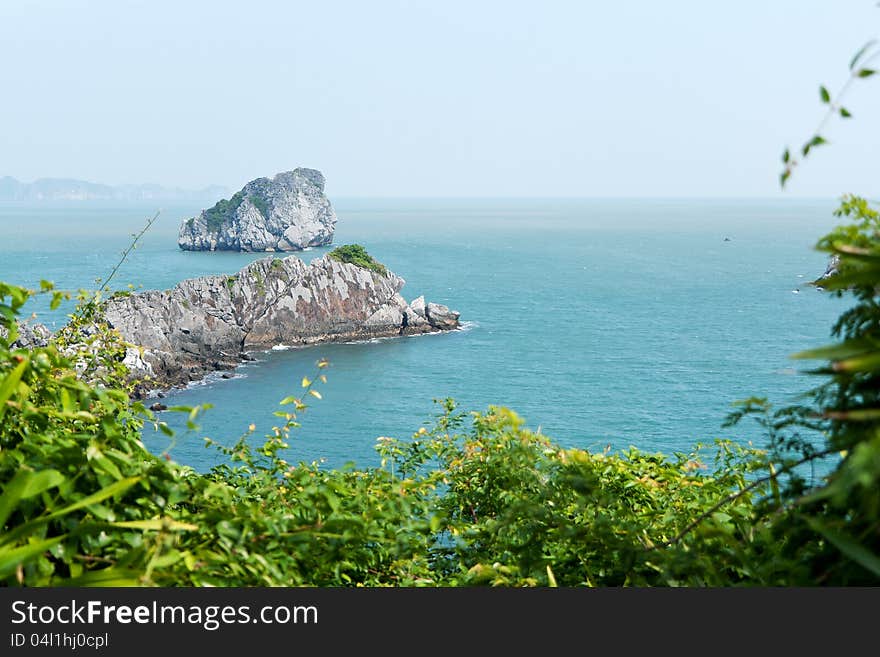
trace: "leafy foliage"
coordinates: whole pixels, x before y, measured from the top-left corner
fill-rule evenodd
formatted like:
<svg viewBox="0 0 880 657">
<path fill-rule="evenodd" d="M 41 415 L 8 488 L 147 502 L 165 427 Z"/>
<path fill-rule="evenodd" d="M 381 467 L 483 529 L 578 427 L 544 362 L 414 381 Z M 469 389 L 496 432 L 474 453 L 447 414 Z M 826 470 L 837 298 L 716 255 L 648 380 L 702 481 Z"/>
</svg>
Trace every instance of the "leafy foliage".
<svg viewBox="0 0 880 657">
<path fill-rule="evenodd" d="M 210 208 L 204 211 L 204 216 L 208 232 L 213 233 L 219 232 L 225 224 L 231 221 L 235 212 L 244 200 L 244 194 L 241 192 L 237 192 L 229 200 L 223 199 Z"/>
<path fill-rule="evenodd" d="M 270 214 L 270 206 L 268 202 L 264 197 L 259 194 L 252 194 L 248 197 L 251 202 L 257 209 L 261 213 L 264 218 L 268 218 Z"/>
<path fill-rule="evenodd" d="M 387 275 L 387 270 L 385 266 L 377 261 L 367 253 L 366 249 L 362 245 L 356 244 L 350 244 L 341 246 L 336 248 L 327 255 L 341 262 L 353 264 L 359 267 L 366 268 L 376 272 L 383 276 Z"/>
<path fill-rule="evenodd" d="M 822 134 L 828 123 L 833 117 L 838 116 L 843 119 L 852 118 L 852 113 L 841 103 L 854 82 L 873 76 L 876 72 L 872 64 L 880 59 L 880 49 L 876 40 L 871 40 L 856 52 L 849 64 L 849 75 L 844 84 L 836 95 L 832 95 L 824 85 L 820 85 L 819 90 L 820 102 L 828 107 L 826 112 L 810 138 L 801 146 L 800 151 L 801 160 L 806 159 L 814 148 L 829 143 Z M 780 175 L 780 185 L 784 188 L 800 161 L 792 152 L 790 148 L 786 147 L 783 152 L 782 159 L 783 169 Z"/>
</svg>

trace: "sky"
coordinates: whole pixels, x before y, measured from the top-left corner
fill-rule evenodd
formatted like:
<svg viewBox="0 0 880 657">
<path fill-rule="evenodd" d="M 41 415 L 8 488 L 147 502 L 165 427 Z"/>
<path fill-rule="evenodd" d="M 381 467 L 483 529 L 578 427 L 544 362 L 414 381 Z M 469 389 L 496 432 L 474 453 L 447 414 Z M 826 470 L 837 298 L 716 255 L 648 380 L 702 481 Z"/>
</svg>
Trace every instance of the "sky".
<svg viewBox="0 0 880 657">
<path fill-rule="evenodd" d="M 848 192 L 880 196 L 880 74 L 852 85 L 843 102 L 854 118 L 829 121 L 823 134 L 829 141 L 798 166 L 785 192 L 779 189 L 780 156 L 786 144 L 797 147 L 810 137 L 825 114 L 817 88 L 824 83 L 833 94 L 847 81 L 849 60 L 866 41 L 880 35 L 880 11 L 875 0 L 604 1 L 396 1 L 146 0 L 0 0 L 0 173 L 28 182 L 41 177 L 70 177 L 108 184 L 151 183 L 189 188 L 218 184 L 235 190 L 251 179 L 302 166 L 323 171 L 329 197 L 832 197 Z"/>
</svg>

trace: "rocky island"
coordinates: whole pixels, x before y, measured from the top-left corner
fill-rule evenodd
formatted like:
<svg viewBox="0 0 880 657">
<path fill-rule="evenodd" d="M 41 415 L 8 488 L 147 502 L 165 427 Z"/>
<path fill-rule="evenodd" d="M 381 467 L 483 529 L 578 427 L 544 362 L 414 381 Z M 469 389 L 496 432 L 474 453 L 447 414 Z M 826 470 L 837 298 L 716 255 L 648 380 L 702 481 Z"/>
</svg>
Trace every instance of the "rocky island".
<svg viewBox="0 0 880 657">
<path fill-rule="evenodd" d="M 301 250 L 308 247 L 326 245 L 332 242 L 337 217 L 324 192 L 325 178 L 319 170 L 298 168 L 290 171 L 279 173 L 272 178 L 259 178 L 251 181 L 229 199 L 223 199 L 197 216 L 183 221 L 179 229 L 178 245 L 182 250 L 197 251 L 226 250 L 252 252 L 285 252 Z"/>
<path fill-rule="evenodd" d="M 281 345 L 294 346 L 336 341 L 429 333 L 459 328 L 459 313 L 439 304 L 426 303 L 423 296 L 408 303 L 400 294 L 405 281 L 368 256 L 358 244 L 339 248 L 307 264 L 296 256 L 263 258 L 252 263 L 233 275 L 213 275 L 185 280 L 169 290 L 119 294 L 108 301 L 103 314 L 110 328 L 114 328 L 134 347 L 127 350 L 126 363 L 133 377 L 140 381 L 137 394 L 142 397 L 149 389 L 169 388 L 199 379 L 212 370 L 230 370 L 247 358 L 247 350 L 265 350 Z"/>
</svg>

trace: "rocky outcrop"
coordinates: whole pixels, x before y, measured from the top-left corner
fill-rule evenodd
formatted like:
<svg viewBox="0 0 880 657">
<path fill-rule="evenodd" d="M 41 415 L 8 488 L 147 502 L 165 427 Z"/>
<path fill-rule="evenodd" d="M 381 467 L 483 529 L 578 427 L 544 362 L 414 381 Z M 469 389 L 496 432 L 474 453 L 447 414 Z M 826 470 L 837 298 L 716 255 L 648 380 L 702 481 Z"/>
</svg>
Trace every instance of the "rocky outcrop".
<svg viewBox="0 0 880 657">
<path fill-rule="evenodd" d="M 145 292 L 109 299 L 104 312 L 107 323 L 138 349 L 129 349 L 126 362 L 134 377 L 144 381 L 142 389 L 171 387 L 199 379 L 212 370 L 229 370 L 246 357 L 245 351 L 337 341 L 427 333 L 458 328 L 458 313 L 438 304 L 425 304 L 422 296 L 410 306 L 400 294 L 405 280 L 390 272 L 382 273 L 339 261 L 328 254 L 307 264 L 295 256 L 259 259 L 232 276 L 207 276 L 183 281 L 170 290 Z"/>
<path fill-rule="evenodd" d="M 17 323 L 18 337 L 10 344 L 10 348 L 15 349 L 22 348 L 27 349 L 31 349 L 39 347 L 46 347 L 51 337 L 51 333 L 47 327 L 42 324 L 36 323 L 32 324 L 26 321 Z M 6 338 L 8 334 L 5 328 L 0 325 L 0 337 Z"/>
<path fill-rule="evenodd" d="M 201 251 L 228 250 L 254 252 L 288 252 L 332 243 L 337 216 L 324 193 L 325 178 L 320 172 L 314 169 L 298 168 L 292 171 L 282 172 L 271 178 L 259 178 L 250 182 L 228 200 L 222 200 L 196 217 L 185 220 L 179 230 L 178 245 L 182 250 Z"/>
<path fill-rule="evenodd" d="M 829 259 L 824 273 L 812 283 L 818 287 L 822 288 L 822 281 L 838 274 L 840 270 L 840 255 L 834 254 Z"/>
</svg>

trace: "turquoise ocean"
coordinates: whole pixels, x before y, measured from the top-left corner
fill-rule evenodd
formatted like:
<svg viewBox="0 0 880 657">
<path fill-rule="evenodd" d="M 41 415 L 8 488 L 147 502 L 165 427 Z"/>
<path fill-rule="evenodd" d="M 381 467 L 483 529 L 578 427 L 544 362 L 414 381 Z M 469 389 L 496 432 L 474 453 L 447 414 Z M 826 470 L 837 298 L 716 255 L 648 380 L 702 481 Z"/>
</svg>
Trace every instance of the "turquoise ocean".
<svg viewBox="0 0 880 657">
<path fill-rule="evenodd" d="M 753 423 L 722 430 L 722 424 L 734 401 L 755 395 L 782 406 L 817 383 L 790 354 L 829 342 L 831 325 L 846 303 L 806 284 L 824 271 L 826 257 L 812 248 L 818 238 L 836 224 L 834 200 L 600 199 L 332 199 L 339 219 L 333 245 L 357 242 L 407 281 L 402 294 L 410 300 L 420 295 L 460 311 L 464 329 L 451 333 L 256 353 L 256 361 L 239 367 L 231 380 L 215 377 L 167 395 L 161 402 L 170 405 L 214 404 L 200 419 L 200 431 L 187 433 L 183 414 L 165 412 L 160 415 L 179 432 L 170 452 L 172 458 L 204 471 L 221 458 L 204 447 L 203 435 L 229 445 L 254 422 L 260 437 L 279 421 L 272 414 L 281 398 L 299 392 L 302 376 L 312 376 L 318 359 L 329 359 L 328 379 L 292 434 L 288 461 L 323 461 L 327 467 L 378 465 L 374 446 L 379 436 L 407 438 L 440 412 L 432 400 L 453 397 L 463 410 L 485 410 L 489 404 L 506 405 L 560 444 L 595 450 L 637 448 L 669 454 L 720 438 L 766 442 Z M 0 204 L 0 280 L 37 288 L 43 278 L 64 289 L 94 288 L 96 277 L 106 277 L 131 239 L 157 210 L 160 216 L 115 277 L 113 288 L 167 289 L 184 278 L 213 273 L 231 273 L 265 254 L 183 253 L 175 245 L 179 223 L 199 211 L 199 204 L 79 202 L 8 203 Z M 53 312 L 40 300 L 29 308 L 51 328 L 64 323 L 69 304 Z M 150 428 L 143 436 L 148 447 L 158 453 L 169 447 L 168 438 Z M 296 254 L 308 261 L 330 250 L 328 246 Z"/>
</svg>

